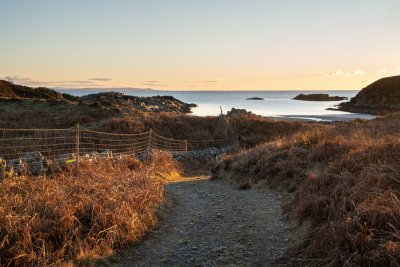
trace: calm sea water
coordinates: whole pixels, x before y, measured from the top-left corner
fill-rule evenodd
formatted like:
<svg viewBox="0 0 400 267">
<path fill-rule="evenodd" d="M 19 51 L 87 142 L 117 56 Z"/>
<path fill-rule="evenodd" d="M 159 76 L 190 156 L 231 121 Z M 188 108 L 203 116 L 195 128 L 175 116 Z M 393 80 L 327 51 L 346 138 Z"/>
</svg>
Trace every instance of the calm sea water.
<svg viewBox="0 0 400 267">
<path fill-rule="evenodd" d="M 224 114 L 232 108 L 245 109 L 259 115 L 265 116 L 316 120 L 345 120 L 357 118 L 369 119 L 374 118 L 374 116 L 337 111 L 325 110 L 328 108 L 333 107 L 342 101 L 317 101 L 304 101 L 292 100 L 292 98 L 301 93 L 307 94 L 312 93 L 327 93 L 331 95 L 344 96 L 350 98 L 355 96 L 359 92 L 355 90 L 309 91 L 214 91 L 210 92 L 200 91 L 145 91 L 117 90 L 123 92 L 127 95 L 142 96 L 171 95 L 178 99 L 188 103 L 194 103 L 199 106 L 193 109 L 193 114 L 198 116 L 219 115 L 222 109 Z M 104 92 L 104 90 L 90 89 L 92 90 L 77 89 L 72 90 L 58 90 L 60 91 L 79 96 L 85 95 L 91 93 Z M 250 97 L 260 97 L 265 100 L 245 100 Z"/>
</svg>

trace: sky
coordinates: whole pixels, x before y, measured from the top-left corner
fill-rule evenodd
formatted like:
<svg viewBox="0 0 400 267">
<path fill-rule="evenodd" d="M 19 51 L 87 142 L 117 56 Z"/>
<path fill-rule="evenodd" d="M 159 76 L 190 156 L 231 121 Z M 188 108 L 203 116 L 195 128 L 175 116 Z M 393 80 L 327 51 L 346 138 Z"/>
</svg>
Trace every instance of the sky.
<svg viewBox="0 0 400 267">
<path fill-rule="evenodd" d="M 45 86 L 55 88 L 122 87 L 149 88 L 172 90 L 302 90 L 359 89 L 382 77 L 400 75 L 400 0 L 167 0 L 0 0 L 0 78 L 10 77 L 16 83 L 32 86 Z"/>
</svg>

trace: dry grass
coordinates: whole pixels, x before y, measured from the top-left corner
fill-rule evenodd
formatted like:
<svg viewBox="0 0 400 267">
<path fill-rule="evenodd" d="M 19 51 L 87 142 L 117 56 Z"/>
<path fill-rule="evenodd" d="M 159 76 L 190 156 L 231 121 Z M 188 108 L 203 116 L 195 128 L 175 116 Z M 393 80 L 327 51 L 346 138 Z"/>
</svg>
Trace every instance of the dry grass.
<svg viewBox="0 0 400 267">
<path fill-rule="evenodd" d="M 263 142 L 270 141 L 280 137 L 288 136 L 296 132 L 313 127 L 311 123 L 280 121 L 276 121 L 271 119 L 253 115 L 240 116 L 235 118 L 224 116 L 210 117 L 202 117 L 167 113 L 149 114 L 139 112 L 136 116 L 121 118 L 114 118 L 109 120 L 105 120 L 95 126 L 99 130 L 108 132 L 129 133 L 134 133 L 146 131 L 151 128 L 161 135 L 172 138 L 184 140 L 205 140 L 225 138 L 232 135 L 238 135 L 241 147 L 252 147 Z"/>
<path fill-rule="evenodd" d="M 176 170 L 175 164 L 172 160 L 171 156 L 163 153 L 155 153 L 143 162 L 127 158 L 119 161 L 103 160 L 99 163 L 82 162 L 81 171 L 78 179 L 71 172 L 57 175 L 53 180 L 47 177 L 40 177 L 34 180 L 26 178 L 14 180 L 4 180 L 0 185 L 0 265 L 21 266 L 43 266 L 67 262 L 82 263 L 88 260 L 92 260 L 102 255 L 108 255 L 116 248 L 123 248 L 142 237 L 148 229 L 155 226 L 157 222 L 154 213 L 155 209 L 161 202 L 163 198 L 163 182 L 159 174 Z"/>
<path fill-rule="evenodd" d="M 252 147 L 263 142 L 290 135 L 300 130 L 312 127 L 311 123 L 278 121 L 254 115 L 245 115 L 233 117 L 225 116 L 217 116 L 201 117 L 189 115 L 172 113 L 148 113 L 133 109 L 128 113 L 108 108 L 77 103 L 56 102 L 33 99 L 25 99 L 21 100 L 2 100 L 0 111 L 0 128 L 68 128 L 80 123 L 82 126 L 104 132 L 129 133 L 141 133 L 153 129 L 162 136 L 189 141 L 219 139 L 238 135 L 241 147 Z"/>
<path fill-rule="evenodd" d="M 213 179 L 235 179 L 240 187 L 270 187 L 293 192 L 293 199 L 286 208 L 287 212 L 302 222 L 311 222 L 312 226 L 307 238 L 299 245 L 290 249 L 290 259 L 285 263 L 291 265 L 328 266 L 400 266 L 400 138 L 400 114 L 394 114 L 368 122 L 359 121 L 348 122 L 331 126 L 323 125 L 314 129 L 296 133 L 292 136 L 278 139 L 228 158 L 215 167 L 213 171 Z"/>
</svg>

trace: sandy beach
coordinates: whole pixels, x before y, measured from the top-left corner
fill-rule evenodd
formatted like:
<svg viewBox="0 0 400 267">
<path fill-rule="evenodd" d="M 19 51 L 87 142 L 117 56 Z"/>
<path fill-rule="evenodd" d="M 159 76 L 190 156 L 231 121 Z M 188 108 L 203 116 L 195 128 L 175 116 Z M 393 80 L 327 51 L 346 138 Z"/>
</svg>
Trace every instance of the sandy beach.
<svg viewBox="0 0 400 267">
<path fill-rule="evenodd" d="M 317 115 L 288 115 L 272 116 L 268 116 L 268 118 L 279 120 L 303 121 L 312 121 L 325 122 L 346 121 L 350 121 L 356 119 L 362 119 L 369 120 L 377 118 L 378 116 L 366 114 L 350 113 L 348 114 L 339 114 Z"/>
</svg>

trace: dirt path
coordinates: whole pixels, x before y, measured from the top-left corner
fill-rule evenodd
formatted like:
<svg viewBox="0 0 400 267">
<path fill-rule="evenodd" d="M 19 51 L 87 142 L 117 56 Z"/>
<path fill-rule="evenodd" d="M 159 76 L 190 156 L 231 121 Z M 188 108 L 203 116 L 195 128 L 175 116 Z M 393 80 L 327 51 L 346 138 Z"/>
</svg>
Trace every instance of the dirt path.
<svg viewBox="0 0 400 267">
<path fill-rule="evenodd" d="M 185 178 L 168 184 L 165 189 L 169 203 L 161 213 L 162 222 L 159 229 L 149 235 L 148 239 L 124 253 L 120 262 L 115 266 L 271 266 L 275 259 L 279 258 L 288 246 L 289 233 L 286 223 L 282 220 L 281 209 L 282 199 L 276 192 L 267 190 L 238 190 L 231 186 L 219 181 L 209 181 L 205 176 L 195 178 Z"/>
</svg>

